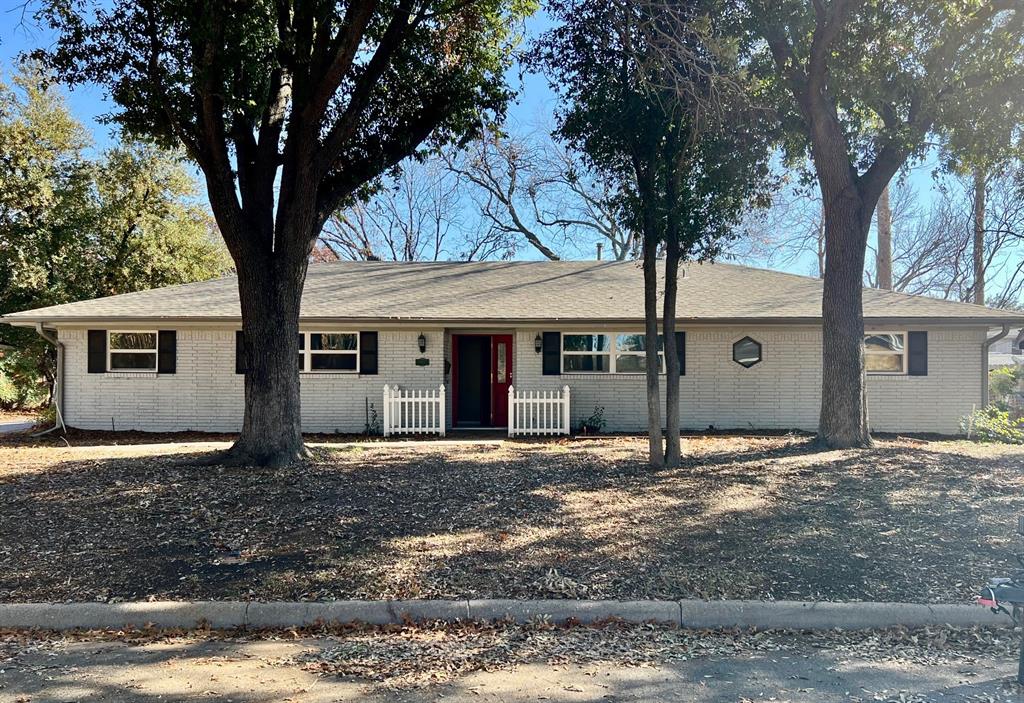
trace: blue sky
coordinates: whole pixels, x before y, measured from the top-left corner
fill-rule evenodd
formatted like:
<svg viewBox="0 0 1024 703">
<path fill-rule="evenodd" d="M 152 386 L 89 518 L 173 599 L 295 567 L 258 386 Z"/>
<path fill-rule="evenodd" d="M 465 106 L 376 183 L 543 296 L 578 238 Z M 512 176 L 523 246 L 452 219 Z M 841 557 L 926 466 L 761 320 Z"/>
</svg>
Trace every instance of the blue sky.
<svg viewBox="0 0 1024 703">
<path fill-rule="evenodd" d="M 49 31 L 34 24 L 31 15 L 25 10 L 25 0 L 0 0 L 0 62 L 4 75 L 8 75 L 16 66 L 19 55 L 23 52 L 51 45 L 52 35 Z M 93 135 L 96 147 L 102 149 L 111 142 L 112 127 L 100 124 L 99 117 L 109 111 L 105 98 L 104 91 L 94 86 L 83 86 L 66 92 L 68 102 L 76 118 L 83 122 Z"/>
</svg>

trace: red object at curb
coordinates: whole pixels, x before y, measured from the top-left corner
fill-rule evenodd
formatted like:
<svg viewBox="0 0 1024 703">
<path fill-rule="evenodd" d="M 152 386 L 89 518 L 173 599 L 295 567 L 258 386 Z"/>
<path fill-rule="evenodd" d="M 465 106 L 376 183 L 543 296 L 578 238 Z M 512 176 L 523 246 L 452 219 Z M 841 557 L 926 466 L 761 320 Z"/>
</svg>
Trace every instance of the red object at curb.
<svg viewBox="0 0 1024 703">
<path fill-rule="evenodd" d="M 996 608 L 998 604 L 997 601 L 990 599 L 982 598 L 978 597 L 977 602 L 979 605 L 991 608 Z"/>
</svg>

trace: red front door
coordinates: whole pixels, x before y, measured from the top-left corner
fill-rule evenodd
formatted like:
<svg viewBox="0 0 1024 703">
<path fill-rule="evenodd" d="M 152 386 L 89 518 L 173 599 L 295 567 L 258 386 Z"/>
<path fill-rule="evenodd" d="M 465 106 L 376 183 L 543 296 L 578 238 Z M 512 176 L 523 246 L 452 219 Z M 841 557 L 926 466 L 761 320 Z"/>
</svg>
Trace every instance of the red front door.
<svg viewBox="0 0 1024 703">
<path fill-rule="evenodd" d="M 497 427 L 508 426 L 508 390 L 512 382 L 512 335 L 492 335 L 491 343 L 491 425 Z"/>
</svg>

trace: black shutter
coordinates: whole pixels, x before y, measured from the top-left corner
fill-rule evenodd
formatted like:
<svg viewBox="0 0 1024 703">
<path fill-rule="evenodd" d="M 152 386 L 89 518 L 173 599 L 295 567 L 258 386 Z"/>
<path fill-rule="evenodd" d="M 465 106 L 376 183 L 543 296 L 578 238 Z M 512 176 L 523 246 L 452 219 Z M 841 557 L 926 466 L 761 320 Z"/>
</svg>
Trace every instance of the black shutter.
<svg viewBox="0 0 1024 703">
<path fill-rule="evenodd" d="M 908 348 L 908 375 L 913 376 L 928 376 L 928 333 L 924 331 L 914 331 L 908 333 L 908 338 L 907 342 Z"/>
<path fill-rule="evenodd" d="M 105 373 L 107 362 L 107 336 L 105 330 L 88 330 L 88 354 L 87 367 L 88 373 Z"/>
<path fill-rule="evenodd" d="M 235 332 L 235 374 L 245 374 L 245 367 L 244 342 L 243 331 L 239 330 Z"/>
<path fill-rule="evenodd" d="M 162 330 L 158 332 L 158 355 L 157 372 L 161 374 L 172 374 L 176 373 L 176 331 L 172 330 Z"/>
<path fill-rule="evenodd" d="M 561 351 L 561 332 L 542 332 L 542 375 L 561 375 L 561 365 L 560 361 Z"/>
<path fill-rule="evenodd" d="M 360 333 L 359 345 L 360 353 L 360 374 L 371 375 L 378 375 L 378 332 L 374 331 L 365 331 Z"/>
<path fill-rule="evenodd" d="M 676 343 L 676 349 L 679 367 L 679 371 L 681 376 L 686 374 L 686 367 L 685 363 L 686 355 L 686 333 L 681 331 L 675 333 Z"/>
</svg>

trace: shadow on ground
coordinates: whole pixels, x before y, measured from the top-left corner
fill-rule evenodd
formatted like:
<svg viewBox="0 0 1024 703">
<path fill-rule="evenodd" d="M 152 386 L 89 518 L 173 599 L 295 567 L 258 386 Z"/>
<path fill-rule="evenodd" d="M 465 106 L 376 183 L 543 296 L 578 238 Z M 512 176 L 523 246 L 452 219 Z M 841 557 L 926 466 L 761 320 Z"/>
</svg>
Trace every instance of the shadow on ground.
<svg viewBox="0 0 1024 703">
<path fill-rule="evenodd" d="M 411 686 L 394 681 L 373 682 L 330 675 L 320 677 L 296 663 L 296 659 L 323 651 L 337 640 L 323 638 L 298 640 L 167 640 L 136 645 L 119 642 L 77 641 L 35 644 L 2 661 L 5 671 L 0 693 L 3 700 L 60 701 L 102 700 L 106 703 L 146 703 L 162 700 L 228 700 L 252 703 L 324 703 L 328 701 L 401 701 L 412 703 L 441 700 L 530 701 L 692 701 L 704 703 L 744 700 L 831 701 L 869 700 L 894 701 L 945 701 L 1014 700 L 1015 689 L 1005 683 L 1014 670 L 1010 658 L 974 661 L 957 657 L 924 664 L 910 656 L 894 660 L 806 646 L 799 642 L 779 651 L 712 655 L 642 667 L 625 666 L 615 661 L 574 661 L 567 656 L 555 665 L 545 662 L 493 666 L 488 670 L 452 676 L 441 670 Z"/>
<path fill-rule="evenodd" d="M 984 578 L 1011 567 L 1017 514 L 1024 512 L 1024 450 L 988 450 L 964 443 L 887 441 L 870 450 L 817 452 L 806 438 L 687 438 L 685 465 L 679 469 L 652 471 L 643 462 L 641 439 L 405 446 L 382 443 L 314 449 L 314 459 L 302 468 L 278 472 L 198 466 L 175 454 L 132 454 L 132 447 L 117 447 L 122 457 L 76 449 L 0 448 L 0 601 L 171 598 L 263 598 L 272 599 L 501 597 L 850 599 L 931 602 L 965 602 Z"/>
</svg>

